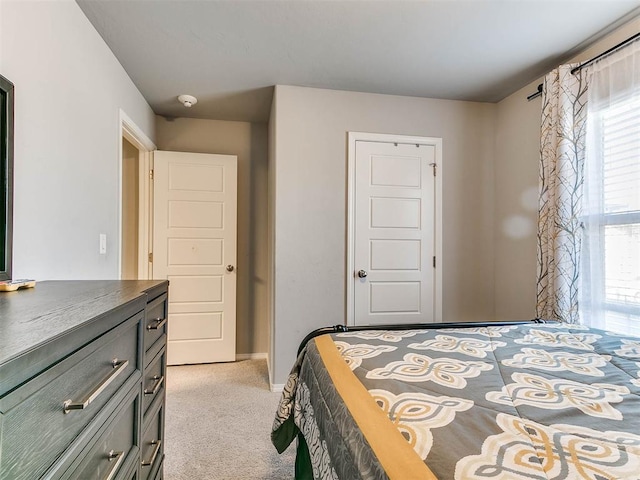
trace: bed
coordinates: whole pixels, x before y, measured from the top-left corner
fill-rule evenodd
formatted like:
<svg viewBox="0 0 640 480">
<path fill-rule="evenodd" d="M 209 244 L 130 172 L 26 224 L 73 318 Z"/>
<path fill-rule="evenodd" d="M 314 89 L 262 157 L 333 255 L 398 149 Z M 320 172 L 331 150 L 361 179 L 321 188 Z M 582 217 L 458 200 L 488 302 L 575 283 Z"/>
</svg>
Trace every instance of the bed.
<svg viewBox="0 0 640 480">
<path fill-rule="evenodd" d="M 640 339 L 575 325 L 534 321 L 481 325 L 433 325 L 407 329 L 373 329 L 351 330 L 339 326 L 314 332 L 304 342 L 285 386 L 270 438 L 280 453 L 297 438 L 296 479 L 457 479 L 640 479 Z"/>
</svg>

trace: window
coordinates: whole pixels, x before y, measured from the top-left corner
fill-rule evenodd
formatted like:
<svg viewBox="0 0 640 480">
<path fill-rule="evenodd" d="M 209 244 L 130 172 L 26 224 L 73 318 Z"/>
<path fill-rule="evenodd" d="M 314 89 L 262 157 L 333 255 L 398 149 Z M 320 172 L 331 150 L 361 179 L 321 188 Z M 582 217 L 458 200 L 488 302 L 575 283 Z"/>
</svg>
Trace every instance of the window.
<svg viewBox="0 0 640 480">
<path fill-rule="evenodd" d="M 627 96 L 599 109 L 590 110 L 588 124 L 588 143 L 586 159 L 584 224 L 586 233 L 583 248 L 583 273 L 586 286 L 582 300 L 587 316 L 583 321 L 588 324 L 609 330 L 640 336 L 640 96 Z"/>
</svg>

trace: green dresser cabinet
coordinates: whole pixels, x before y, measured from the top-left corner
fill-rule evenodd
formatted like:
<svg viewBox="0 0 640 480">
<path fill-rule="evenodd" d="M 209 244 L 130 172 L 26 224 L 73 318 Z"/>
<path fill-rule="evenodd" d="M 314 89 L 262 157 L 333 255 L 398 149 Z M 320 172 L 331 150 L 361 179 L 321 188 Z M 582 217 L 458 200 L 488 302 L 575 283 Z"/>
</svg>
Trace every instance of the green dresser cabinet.
<svg viewBox="0 0 640 480">
<path fill-rule="evenodd" d="M 13 292 L 0 292 L 0 480 L 69 479 L 123 480 L 138 479 L 157 480 L 162 478 L 164 420 L 168 281 L 48 281 L 39 283 L 35 288 Z"/>
</svg>

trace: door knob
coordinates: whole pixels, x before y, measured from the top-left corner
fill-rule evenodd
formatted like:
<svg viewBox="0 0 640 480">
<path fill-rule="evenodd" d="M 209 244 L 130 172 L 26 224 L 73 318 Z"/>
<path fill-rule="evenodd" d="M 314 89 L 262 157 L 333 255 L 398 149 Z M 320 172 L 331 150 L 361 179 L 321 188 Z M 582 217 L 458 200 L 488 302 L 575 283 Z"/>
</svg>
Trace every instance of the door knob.
<svg viewBox="0 0 640 480">
<path fill-rule="evenodd" d="M 367 277 L 368 274 L 367 271 L 363 270 L 359 270 L 357 273 L 357 274 L 359 278 L 363 278 Z"/>
<path fill-rule="evenodd" d="M 227 265 L 226 270 L 229 272 L 233 272 L 234 270 L 234 266 L 232 265 Z"/>
</svg>

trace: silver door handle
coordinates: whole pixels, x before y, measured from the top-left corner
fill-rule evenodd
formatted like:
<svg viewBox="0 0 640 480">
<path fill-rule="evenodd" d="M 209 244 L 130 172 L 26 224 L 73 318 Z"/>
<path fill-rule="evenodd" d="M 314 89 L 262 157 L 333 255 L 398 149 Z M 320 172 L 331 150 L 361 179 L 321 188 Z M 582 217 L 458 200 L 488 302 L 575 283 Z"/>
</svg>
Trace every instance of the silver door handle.
<svg viewBox="0 0 640 480">
<path fill-rule="evenodd" d="M 148 331 L 161 329 L 167 321 L 167 320 L 166 316 L 165 318 L 157 318 L 147 325 L 146 328 Z"/>
<path fill-rule="evenodd" d="M 71 399 L 67 400 L 63 403 L 63 410 L 65 414 L 69 413 L 74 410 L 82 410 L 88 407 L 116 378 L 119 375 L 126 369 L 129 363 L 129 360 L 121 361 L 116 358 L 112 360 L 111 364 L 114 369 L 90 392 L 89 392 L 85 398 L 79 401 L 75 402 Z"/>
<path fill-rule="evenodd" d="M 112 450 L 107 454 L 107 458 L 109 462 L 116 460 L 116 461 L 113 465 L 109 470 L 103 480 L 112 480 L 115 476 L 115 475 L 118 470 L 120 465 L 125 458 L 124 451 L 116 451 Z"/>
<path fill-rule="evenodd" d="M 164 380 L 164 376 L 154 375 L 155 376 L 151 379 L 155 382 L 152 388 L 145 388 L 144 391 L 144 395 L 155 395 L 162 384 Z"/>
<path fill-rule="evenodd" d="M 368 273 L 366 270 L 362 270 L 362 269 L 358 271 L 357 274 L 359 278 L 363 278 L 367 277 Z"/>
<path fill-rule="evenodd" d="M 141 460 L 141 466 L 143 467 L 147 467 L 153 465 L 162 445 L 162 441 L 160 440 L 155 440 L 150 442 L 150 445 L 154 445 L 155 446 L 150 460 Z"/>
</svg>

